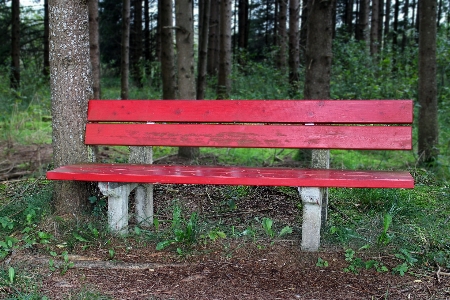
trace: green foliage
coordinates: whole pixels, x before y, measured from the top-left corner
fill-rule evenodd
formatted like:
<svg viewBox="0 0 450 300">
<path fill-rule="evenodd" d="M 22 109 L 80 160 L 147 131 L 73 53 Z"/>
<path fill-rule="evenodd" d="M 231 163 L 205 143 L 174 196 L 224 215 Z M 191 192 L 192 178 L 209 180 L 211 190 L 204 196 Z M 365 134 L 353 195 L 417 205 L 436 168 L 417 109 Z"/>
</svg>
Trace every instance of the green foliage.
<svg viewBox="0 0 450 300">
<path fill-rule="evenodd" d="M 328 267 L 329 265 L 328 261 L 325 260 L 320 257 L 319 256 L 316 264 L 317 267 Z"/>
<path fill-rule="evenodd" d="M 344 268 L 344 272 L 351 272 L 357 274 L 363 269 L 374 269 L 378 272 L 387 272 L 388 268 L 380 261 L 375 260 L 371 259 L 366 261 L 361 258 L 356 256 L 356 252 L 352 249 L 350 248 L 345 251 L 345 260 L 350 263 L 349 264 L 348 266 Z"/>
<path fill-rule="evenodd" d="M 180 254 L 184 253 L 181 247 L 185 247 L 191 245 L 196 242 L 196 238 L 198 233 L 197 229 L 198 223 L 198 217 L 195 212 L 191 214 L 188 220 L 184 220 L 182 216 L 182 210 L 179 205 L 175 204 L 173 210 L 171 225 L 171 234 L 167 239 L 160 242 L 156 245 L 156 250 L 162 250 L 167 247 L 174 244 L 178 245 L 177 252 Z"/>
<path fill-rule="evenodd" d="M 266 217 L 262 219 L 262 223 L 261 223 L 265 233 L 266 233 L 267 237 L 268 235 L 272 240 L 275 236 L 275 232 L 272 227 L 273 227 L 273 220 L 269 218 Z M 287 234 L 291 234 L 292 232 L 292 228 L 288 226 L 283 227 L 285 228 L 280 229 L 282 230 L 278 233 L 278 237 L 281 237 Z"/>
</svg>

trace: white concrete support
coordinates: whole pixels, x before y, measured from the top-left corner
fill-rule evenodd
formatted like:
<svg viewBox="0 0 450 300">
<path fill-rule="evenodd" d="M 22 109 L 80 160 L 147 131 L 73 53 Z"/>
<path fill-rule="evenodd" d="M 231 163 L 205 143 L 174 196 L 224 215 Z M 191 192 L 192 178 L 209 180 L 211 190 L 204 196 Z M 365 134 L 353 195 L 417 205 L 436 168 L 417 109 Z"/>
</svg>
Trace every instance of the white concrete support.
<svg viewBox="0 0 450 300">
<path fill-rule="evenodd" d="M 149 227 L 153 225 L 153 184 L 143 184 L 137 186 L 135 193 L 135 206 L 136 222 L 145 227 Z"/>
<path fill-rule="evenodd" d="M 317 187 L 299 187 L 298 189 L 302 200 L 303 206 L 303 213 L 302 236 L 301 247 L 303 251 L 318 251 L 320 244 L 321 217 L 322 203 L 322 189 Z"/>
<path fill-rule="evenodd" d="M 128 197 L 130 193 L 138 184 L 133 183 L 129 184 L 129 183 L 100 182 L 99 183 L 99 188 L 103 195 L 108 196 L 108 223 L 111 231 L 115 233 L 123 234 L 127 233 L 128 219 Z"/>
</svg>

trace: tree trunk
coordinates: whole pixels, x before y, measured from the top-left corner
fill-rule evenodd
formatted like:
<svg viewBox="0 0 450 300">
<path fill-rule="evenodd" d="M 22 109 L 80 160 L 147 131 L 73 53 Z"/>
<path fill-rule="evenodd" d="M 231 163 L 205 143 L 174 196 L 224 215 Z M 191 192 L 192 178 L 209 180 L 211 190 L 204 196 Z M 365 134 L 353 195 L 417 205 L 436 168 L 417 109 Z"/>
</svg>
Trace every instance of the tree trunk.
<svg viewBox="0 0 450 300">
<path fill-rule="evenodd" d="M 372 56 L 372 57 L 376 57 L 378 55 L 379 49 L 379 35 L 378 37 L 379 32 L 378 28 L 379 24 L 379 0 L 372 0 L 372 16 L 371 20 L 370 41 L 370 52 Z"/>
<path fill-rule="evenodd" d="M 278 44 L 279 52 L 278 50 L 277 68 L 281 70 L 284 73 L 287 63 L 286 59 L 287 57 L 286 52 L 287 44 L 287 28 L 286 24 L 287 20 L 287 0 L 277 0 L 279 5 L 278 24 L 278 31 L 277 33 L 278 37 L 277 42 L 278 40 Z"/>
<path fill-rule="evenodd" d="M 355 38 L 359 41 L 364 41 L 368 46 L 369 28 L 369 0 L 360 0 L 360 7 L 356 34 Z"/>
<path fill-rule="evenodd" d="M 402 37 L 401 50 L 401 54 L 402 52 L 403 54 L 407 44 L 407 31 L 409 26 L 408 23 L 409 4 L 409 0 L 405 0 L 404 2 L 403 13 L 403 24 Z"/>
<path fill-rule="evenodd" d="M 299 64 L 299 37 L 298 33 L 299 25 L 299 11 L 300 7 L 299 4 L 299 0 L 289 0 L 289 73 L 290 93 L 291 97 L 294 97 L 298 90 L 299 72 L 298 74 Z M 302 12 L 305 13 L 305 11 Z"/>
<path fill-rule="evenodd" d="M 353 33 L 353 11 L 354 1 L 352 0 L 347 0 L 346 2 L 345 19 L 345 23 L 349 39 L 352 37 Z"/>
<path fill-rule="evenodd" d="M 11 38 L 11 65 L 10 84 L 11 89 L 18 89 L 20 86 L 20 0 L 12 0 L 11 6 L 12 12 L 11 17 L 12 15 Z"/>
<path fill-rule="evenodd" d="M 218 78 L 217 95 L 217 99 L 230 99 L 231 85 L 231 81 L 230 77 L 231 73 L 231 10 L 232 3 L 231 0 L 221 0 L 220 15 L 220 54 L 219 63 Z"/>
<path fill-rule="evenodd" d="M 219 64 L 219 53 L 220 45 L 219 40 L 220 18 L 220 4 L 221 0 L 211 1 L 210 26 L 209 34 L 208 53 L 207 71 L 209 75 L 213 76 L 217 75 Z"/>
<path fill-rule="evenodd" d="M 436 0 L 419 0 L 420 6 L 419 15 L 420 13 L 419 42 L 419 102 L 418 139 L 418 146 L 419 164 L 427 166 L 433 165 L 437 161 L 439 152 L 438 149 L 438 118 L 436 72 L 436 37 L 437 33 L 436 18 Z"/>
<path fill-rule="evenodd" d="M 44 43 L 43 48 L 44 52 L 43 67 L 43 75 L 47 77 L 50 73 L 49 72 L 50 68 L 49 57 L 49 19 L 48 4 L 48 0 L 44 0 L 44 39 L 43 43 Z"/>
<path fill-rule="evenodd" d="M 143 35 L 142 26 L 142 0 L 134 0 L 133 3 L 134 8 L 133 13 L 133 23 L 131 55 L 132 63 L 131 65 L 132 69 L 132 76 L 134 84 L 139 88 L 143 88 L 143 77 L 141 65 L 141 61 L 143 52 L 143 44 L 142 39 Z"/>
<path fill-rule="evenodd" d="M 400 4 L 400 0 L 395 0 L 394 11 L 393 33 L 393 39 L 392 43 L 395 51 L 398 45 L 398 33 L 399 29 L 398 24 L 399 16 Z"/>
<path fill-rule="evenodd" d="M 298 38 L 299 40 L 299 54 L 300 58 L 299 62 L 301 61 L 303 65 L 305 61 L 306 51 L 307 27 L 308 7 L 308 0 L 295 0 L 298 1 L 298 5 L 300 5 L 300 1 L 302 1 L 302 5 L 301 14 L 300 34 Z M 291 38 L 291 32 L 289 29 L 289 38 Z M 290 6 L 289 9 L 289 15 L 291 15 L 291 10 Z M 291 26 L 291 20 L 289 20 L 289 26 Z M 295 11 L 292 12 L 293 13 L 295 13 Z"/>
<path fill-rule="evenodd" d="M 378 4 L 379 9 L 378 22 L 378 39 L 379 51 L 382 47 L 383 43 L 383 29 L 384 11 L 384 0 L 378 0 L 379 2 L 379 6 Z"/>
<path fill-rule="evenodd" d="M 390 36 L 390 28 L 391 10 L 391 0 L 386 0 L 385 16 L 384 35 L 384 44 L 388 44 L 388 40 L 390 39 L 389 34 Z"/>
<path fill-rule="evenodd" d="M 238 32 L 239 36 L 238 43 L 238 47 L 241 49 L 247 49 L 248 43 L 248 7 L 249 5 L 248 0 L 239 0 L 238 17 L 238 26 L 239 28 Z"/>
<path fill-rule="evenodd" d="M 178 80 L 179 98 L 192 100 L 196 98 L 195 76 L 194 63 L 194 40 L 192 0 L 176 0 L 175 4 L 176 20 L 176 34 L 177 56 Z M 192 159 L 199 156 L 200 152 L 198 147 L 179 147 L 178 155 L 184 157 Z"/>
<path fill-rule="evenodd" d="M 149 1 L 151 0 L 144 0 L 144 49 L 145 67 L 148 72 L 149 70 L 148 66 L 151 59 L 151 49 L 150 28 L 150 14 Z"/>
<path fill-rule="evenodd" d="M 200 11 L 201 16 L 200 19 L 200 26 L 201 30 L 199 36 L 198 61 L 198 66 L 197 70 L 198 74 L 197 85 L 197 99 L 199 100 L 204 99 L 206 90 L 207 68 L 208 41 L 209 33 L 209 28 L 210 8 L 211 0 L 202 0 L 202 8 Z"/>
<path fill-rule="evenodd" d="M 161 35 L 161 68 L 163 91 L 163 99 L 176 99 L 175 63 L 174 60 L 173 37 L 172 30 L 173 25 L 172 8 L 173 7 L 172 0 L 161 0 L 161 28 L 162 26 Z"/>
<path fill-rule="evenodd" d="M 89 18 L 89 33 L 90 53 L 90 57 L 92 68 L 93 91 L 93 95 L 94 99 L 101 99 L 101 91 L 100 80 L 101 76 L 100 61 L 99 31 L 98 0 L 88 0 Z"/>
<path fill-rule="evenodd" d="M 92 84 L 89 43 L 88 4 L 84 1 L 49 0 L 50 37 L 50 82 L 52 105 L 52 133 L 53 157 L 55 168 L 63 165 L 89 161 L 88 147 L 84 143 L 85 129 L 88 100 L 92 98 Z M 67 181 L 59 181 L 54 183 L 54 202 L 57 215 L 64 215 L 72 218 L 86 207 L 89 194 L 87 184 L 83 182 Z"/>
<path fill-rule="evenodd" d="M 306 65 L 307 65 L 305 77 L 304 96 L 305 99 L 330 99 L 330 84 L 332 56 L 332 34 L 333 32 L 331 18 L 333 10 L 333 2 L 336 0 L 322 1 L 309 0 L 308 28 L 306 58 Z M 329 168 L 329 150 L 313 150 L 311 164 L 313 168 Z M 327 205 L 328 191 L 324 188 L 322 202 L 322 224 L 325 224 L 327 217 Z"/>
<path fill-rule="evenodd" d="M 123 0 L 122 15 L 122 32 L 121 43 L 122 41 L 121 50 L 121 99 L 129 99 L 129 53 L 130 31 L 130 0 Z"/>
</svg>

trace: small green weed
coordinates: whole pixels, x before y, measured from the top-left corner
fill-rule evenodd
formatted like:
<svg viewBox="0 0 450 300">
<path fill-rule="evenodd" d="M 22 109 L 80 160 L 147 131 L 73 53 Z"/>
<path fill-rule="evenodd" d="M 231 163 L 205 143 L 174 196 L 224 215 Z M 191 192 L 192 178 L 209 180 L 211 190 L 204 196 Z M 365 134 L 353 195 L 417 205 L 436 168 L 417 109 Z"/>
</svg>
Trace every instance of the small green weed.
<svg viewBox="0 0 450 300">
<path fill-rule="evenodd" d="M 55 263 L 56 262 L 52 259 L 49 260 L 49 269 L 53 272 L 59 269 L 61 274 L 63 275 L 71 268 L 73 268 L 74 264 L 73 262 L 69 260 L 68 252 L 66 251 L 62 252 L 59 256 L 56 252 L 52 251 L 51 250 L 50 255 L 55 258 L 61 257 L 63 261 L 59 264 Z"/>
<path fill-rule="evenodd" d="M 173 209 L 171 229 L 171 236 L 167 239 L 158 243 L 155 250 L 162 250 L 167 247 L 174 244 L 178 245 L 177 251 L 180 255 L 183 253 L 183 249 L 180 247 L 185 247 L 191 245 L 196 241 L 197 233 L 198 217 L 196 213 L 192 213 L 186 222 L 182 217 L 182 210 L 179 205 L 175 204 Z"/>
<path fill-rule="evenodd" d="M 345 251 L 345 260 L 350 263 L 349 264 L 348 266 L 344 268 L 344 272 L 351 272 L 357 274 L 363 269 L 367 270 L 372 268 L 376 270 L 378 272 L 387 272 L 388 268 L 381 262 L 376 260 L 370 260 L 364 261 L 364 260 L 360 258 L 355 256 L 356 252 L 352 249 L 350 248 Z"/>
<path fill-rule="evenodd" d="M 402 248 L 399 251 L 400 253 L 395 254 L 396 257 L 404 261 L 391 270 L 395 273 L 397 273 L 401 275 L 399 276 L 403 276 L 414 264 L 418 262 L 418 260 L 412 256 L 410 252 L 406 249 Z"/>
<path fill-rule="evenodd" d="M 263 218 L 261 223 L 264 230 L 267 236 L 268 235 L 272 240 L 275 236 L 275 232 L 273 229 L 273 220 L 269 218 Z M 287 234 L 291 234 L 292 232 L 292 228 L 288 226 L 283 227 L 277 236 L 280 237 L 281 237 Z"/>
<path fill-rule="evenodd" d="M 317 267 L 328 267 L 329 265 L 328 261 L 325 260 L 320 257 L 319 256 L 316 264 Z"/>
</svg>

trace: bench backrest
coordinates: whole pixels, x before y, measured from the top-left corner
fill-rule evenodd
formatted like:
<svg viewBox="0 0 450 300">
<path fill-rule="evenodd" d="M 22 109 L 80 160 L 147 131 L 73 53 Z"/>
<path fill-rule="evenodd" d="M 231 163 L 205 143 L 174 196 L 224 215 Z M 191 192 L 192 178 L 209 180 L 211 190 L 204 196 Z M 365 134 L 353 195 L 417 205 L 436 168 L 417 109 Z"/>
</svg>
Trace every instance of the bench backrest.
<svg viewBox="0 0 450 300">
<path fill-rule="evenodd" d="M 412 134 L 413 106 L 412 100 L 90 100 L 88 111 L 88 123 L 86 129 L 86 144 L 99 145 L 170 146 L 280 148 L 343 149 L 361 149 L 408 150 L 412 148 Z"/>
</svg>

